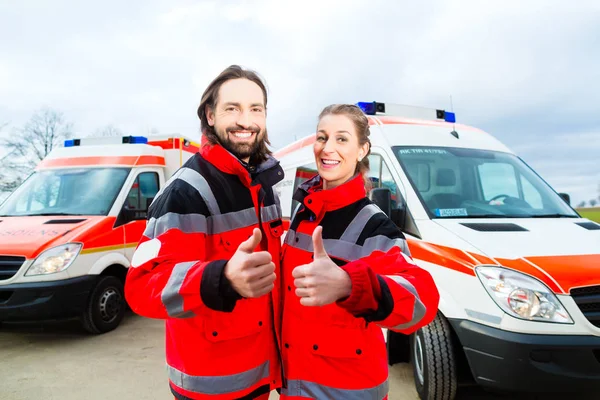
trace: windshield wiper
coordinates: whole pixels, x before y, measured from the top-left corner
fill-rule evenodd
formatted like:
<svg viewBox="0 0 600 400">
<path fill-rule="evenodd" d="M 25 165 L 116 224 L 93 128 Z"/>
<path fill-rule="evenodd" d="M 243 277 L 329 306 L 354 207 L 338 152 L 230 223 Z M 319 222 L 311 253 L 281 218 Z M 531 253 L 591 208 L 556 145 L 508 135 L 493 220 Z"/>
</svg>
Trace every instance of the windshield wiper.
<svg viewBox="0 0 600 400">
<path fill-rule="evenodd" d="M 35 213 L 37 214 L 33 214 L 21 215 L 24 216 L 81 216 L 86 214 L 70 213 Z"/>
<path fill-rule="evenodd" d="M 556 213 L 554 214 L 544 214 L 532 215 L 529 217 L 534 218 L 579 218 L 578 216 L 574 215 L 562 214 Z"/>
</svg>

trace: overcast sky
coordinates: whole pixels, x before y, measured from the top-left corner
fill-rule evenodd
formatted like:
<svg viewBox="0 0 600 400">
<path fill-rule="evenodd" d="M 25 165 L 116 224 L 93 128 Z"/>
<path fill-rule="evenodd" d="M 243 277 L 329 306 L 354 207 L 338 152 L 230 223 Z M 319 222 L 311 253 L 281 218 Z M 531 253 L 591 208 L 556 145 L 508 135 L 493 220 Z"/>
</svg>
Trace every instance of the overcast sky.
<svg viewBox="0 0 600 400">
<path fill-rule="evenodd" d="M 268 130 L 275 148 L 314 131 L 317 113 L 331 102 L 383 101 L 449 109 L 451 94 L 458 122 L 474 125 L 497 136 L 536 169 L 556 190 L 571 193 L 574 204 L 597 196 L 600 179 L 600 4 L 598 0 L 440 1 L 325 0 L 311 1 L 211 1 L 139 0 L 91 2 L 54 0 L 50 1 L 0 0 L 0 121 L 19 127 L 40 107 L 47 106 L 60 110 L 73 125 L 77 136 L 85 136 L 110 123 L 128 134 L 144 134 L 153 128 L 162 133 L 178 132 L 198 138 L 197 106 L 205 86 L 223 69 L 234 62 L 256 70 L 266 79 L 269 90 Z"/>
</svg>

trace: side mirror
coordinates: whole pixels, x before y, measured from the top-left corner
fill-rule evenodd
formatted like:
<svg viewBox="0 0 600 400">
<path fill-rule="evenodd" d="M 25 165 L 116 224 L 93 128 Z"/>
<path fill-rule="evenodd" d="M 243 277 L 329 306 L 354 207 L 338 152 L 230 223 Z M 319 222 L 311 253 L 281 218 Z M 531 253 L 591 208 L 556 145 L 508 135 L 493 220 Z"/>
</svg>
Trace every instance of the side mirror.
<svg viewBox="0 0 600 400">
<path fill-rule="evenodd" d="M 374 203 L 389 217 L 391 217 L 391 192 L 389 188 L 373 188 L 369 193 L 369 199 Z"/>
<path fill-rule="evenodd" d="M 559 195 L 566 203 L 570 205 L 570 195 L 566 193 L 559 193 Z"/>
</svg>

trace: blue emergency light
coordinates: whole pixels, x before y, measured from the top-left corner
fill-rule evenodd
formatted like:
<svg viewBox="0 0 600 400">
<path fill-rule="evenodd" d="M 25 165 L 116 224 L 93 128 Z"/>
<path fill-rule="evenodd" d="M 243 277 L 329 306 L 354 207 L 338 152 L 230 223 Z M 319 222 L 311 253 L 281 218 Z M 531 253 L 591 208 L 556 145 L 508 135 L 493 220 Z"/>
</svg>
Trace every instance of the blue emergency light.
<svg viewBox="0 0 600 400">
<path fill-rule="evenodd" d="M 125 136 L 127 137 L 123 137 L 123 143 L 136 144 L 146 144 L 148 143 L 148 139 L 146 137 L 140 136 Z"/>
<path fill-rule="evenodd" d="M 64 141 L 64 147 L 73 147 L 82 145 L 92 145 L 115 144 L 148 144 L 148 138 L 143 136 L 124 136 L 120 138 L 116 137 L 98 137 L 79 139 L 68 139 Z"/>
<path fill-rule="evenodd" d="M 437 109 L 430 109 L 426 108 L 391 104 L 382 103 L 373 101 L 374 102 L 359 102 L 355 104 L 367 115 L 375 115 L 379 113 L 396 116 L 421 118 L 423 119 L 442 120 L 451 123 L 456 123 L 456 118 L 455 113 Z"/>
<path fill-rule="evenodd" d="M 374 101 L 372 102 L 359 102 L 356 104 L 365 114 L 370 115 L 374 115 L 378 112 L 385 112 L 385 103 L 378 103 Z"/>
</svg>

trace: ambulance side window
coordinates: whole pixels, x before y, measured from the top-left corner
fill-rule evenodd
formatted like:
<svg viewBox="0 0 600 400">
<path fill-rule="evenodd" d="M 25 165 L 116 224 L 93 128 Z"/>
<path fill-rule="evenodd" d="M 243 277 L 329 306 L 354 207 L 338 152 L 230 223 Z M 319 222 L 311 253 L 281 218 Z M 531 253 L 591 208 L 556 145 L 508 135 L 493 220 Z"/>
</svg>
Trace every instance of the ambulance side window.
<svg viewBox="0 0 600 400">
<path fill-rule="evenodd" d="M 143 172 L 137 176 L 129 192 L 124 204 L 124 208 L 137 211 L 136 214 L 136 219 L 141 218 L 145 218 L 145 215 L 152 200 L 159 190 L 159 175 L 155 172 Z"/>
<path fill-rule="evenodd" d="M 399 202 L 399 195 L 396 183 L 393 178 L 389 168 L 381 156 L 377 154 L 368 155 L 370 167 L 368 176 L 372 183 L 372 188 L 380 188 L 384 187 L 390 189 L 391 193 L 392 209 L 397 209 Z"/>
<path fill-rule="evenodd" d="M 318 174 L 316 165 L 313 161 L 312 163 L 301 166 L 297 168 L 294 180 L 293 192 L 294 194 L 299 185 Z M 298 201 L 292 199 L 292 205 L 290 213 L 291 217 L 299 203 Z"/>
</svg>

